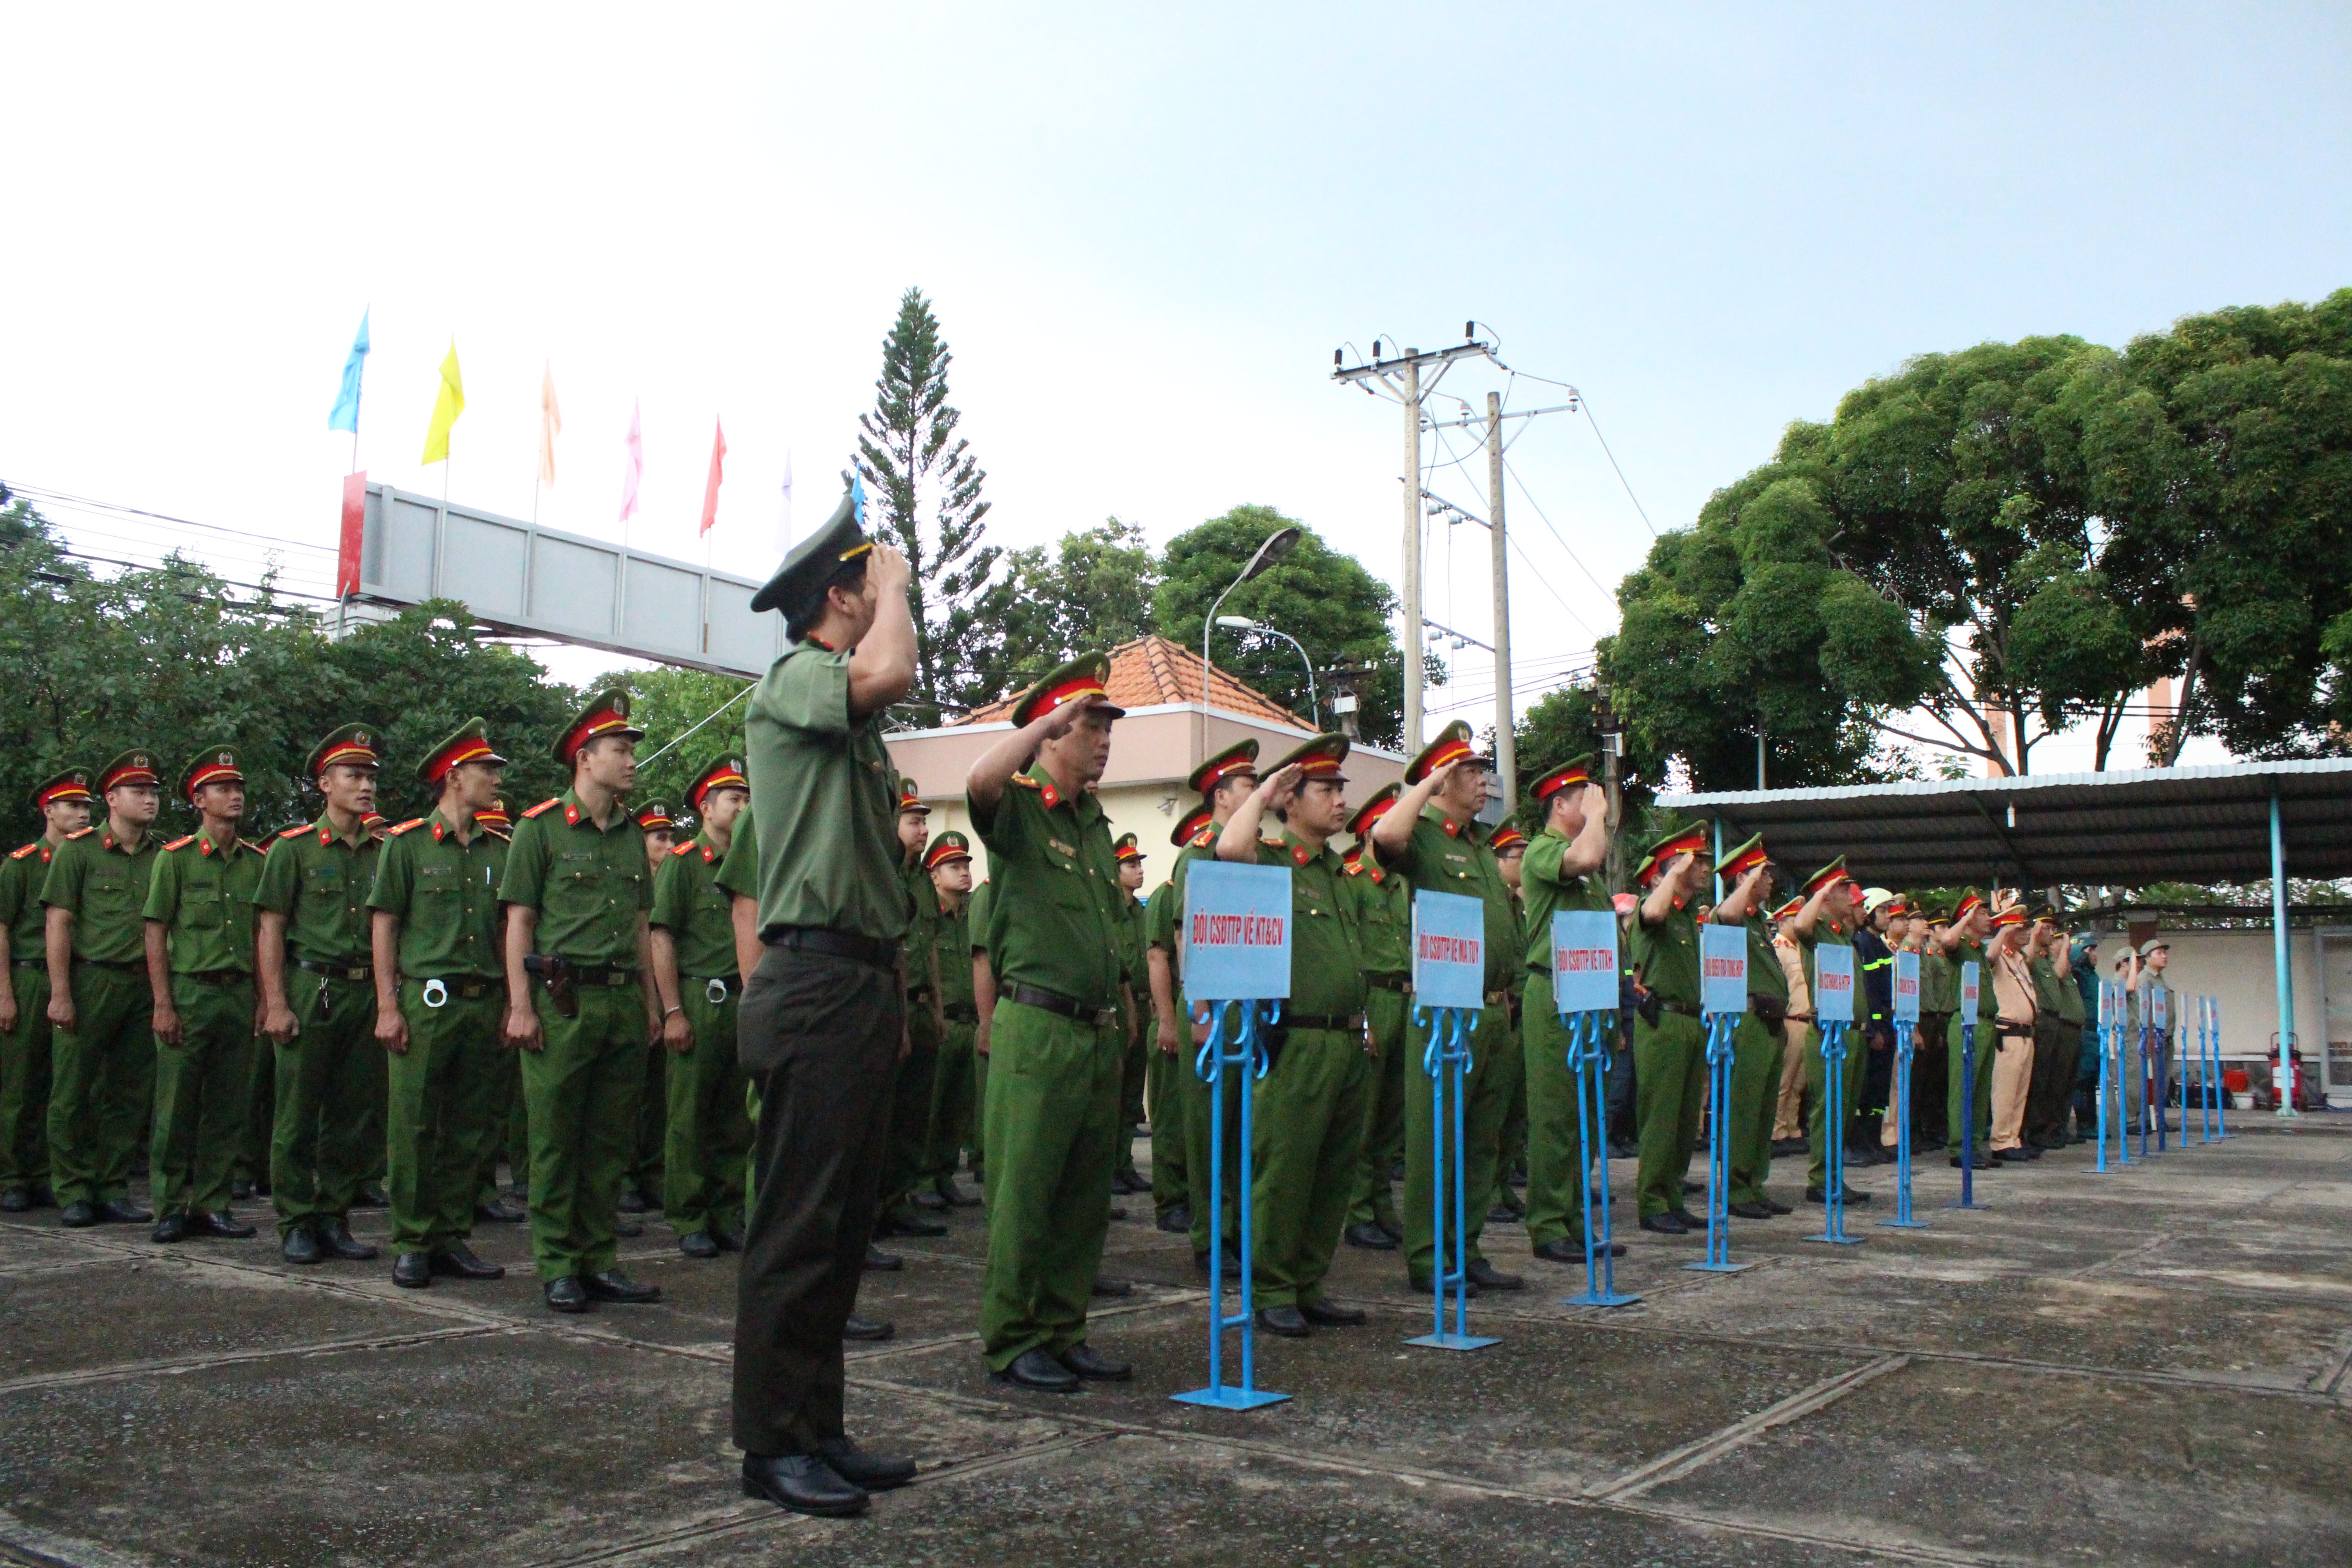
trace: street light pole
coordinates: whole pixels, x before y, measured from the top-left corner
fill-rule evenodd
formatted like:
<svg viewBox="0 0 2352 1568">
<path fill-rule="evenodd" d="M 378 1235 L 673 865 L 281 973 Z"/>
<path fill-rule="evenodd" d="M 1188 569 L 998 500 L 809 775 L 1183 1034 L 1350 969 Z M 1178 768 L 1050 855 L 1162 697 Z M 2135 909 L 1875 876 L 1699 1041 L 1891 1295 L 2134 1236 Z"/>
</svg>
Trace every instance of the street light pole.
<svg viewBox="0 0 2352 1568">
<path fill-rule="evenodd" d="M 1307 675 L 1309 701 L 1309 725 L 1320 733 L 1319 710 L 1311 660 L 1297 638 L 1275 627 L 1240 616 L 1218 616 L 1216 624 L 1234 629 L 1249 631 L 1278 637 L 1291 644 L 1299 654 Z"/>
<path fill-rule="evenodd" d="M 1211 635 L 1219 619 L 1217 613 L 1224 600 L 1234 589 L 1260 575 L 1288 554 L 1301 537 L 1301 530 L 1295 526 L 1283 528 L 1266 538 L 1243 569 L 1213 603 L 1209 615 L 1204 619 L 1202 657 L 1202 669 L 1201 697 L 1204 725 L 1208 703 Z M 1204 728 L 1202 738 L 1205 755 L 1206 736 Z"/>
</svg>

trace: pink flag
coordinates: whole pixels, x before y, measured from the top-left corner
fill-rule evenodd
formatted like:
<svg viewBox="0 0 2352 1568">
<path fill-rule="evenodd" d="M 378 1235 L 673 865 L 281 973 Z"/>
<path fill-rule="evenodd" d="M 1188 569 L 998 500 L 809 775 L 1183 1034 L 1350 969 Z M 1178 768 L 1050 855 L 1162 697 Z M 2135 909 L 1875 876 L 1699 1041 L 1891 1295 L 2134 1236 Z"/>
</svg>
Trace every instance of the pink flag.
<svg viewBox="0 0 2352 1568">
<path fill-rule="evenodd" d="M 703 504 L 699 533 L 707 534 L 715 523 L 719 492 L 722 479 L 722 462 L 727 449 L 723 435 L 723 426 L 715 421 L 714 443 Z"/>
<path fill-rule="evenodd" d="M 626 455 L 620 521 L 627 521 L 636 512 L 643 466 L 639 407 L 633 403 L 632 419 L 625 440 Z"/>
</svg>

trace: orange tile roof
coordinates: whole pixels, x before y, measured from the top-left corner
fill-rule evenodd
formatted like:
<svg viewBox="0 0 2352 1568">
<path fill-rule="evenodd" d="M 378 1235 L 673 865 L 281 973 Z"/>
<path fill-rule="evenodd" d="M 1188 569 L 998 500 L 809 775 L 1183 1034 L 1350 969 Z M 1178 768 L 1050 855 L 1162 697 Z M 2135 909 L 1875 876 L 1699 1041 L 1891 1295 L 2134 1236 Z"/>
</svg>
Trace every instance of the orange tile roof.
<svg viewBox="0 0 2352 1568">
<path fill-rule="evenodd" d="M 1125 709 L 1201 702 L 1202 664 L 1200 657 L 1164 637 L 1148 636 L 1110 649 L 1109 700 Z M 1244 717 L 1311 732 L 1311 724 L 1216 667 L 1209 671 L 1209 706 Z M 976 723 L 1009 721 L 1018 692 L 1003 700 L 977 709 L 959 723 Z"/>
</svg>

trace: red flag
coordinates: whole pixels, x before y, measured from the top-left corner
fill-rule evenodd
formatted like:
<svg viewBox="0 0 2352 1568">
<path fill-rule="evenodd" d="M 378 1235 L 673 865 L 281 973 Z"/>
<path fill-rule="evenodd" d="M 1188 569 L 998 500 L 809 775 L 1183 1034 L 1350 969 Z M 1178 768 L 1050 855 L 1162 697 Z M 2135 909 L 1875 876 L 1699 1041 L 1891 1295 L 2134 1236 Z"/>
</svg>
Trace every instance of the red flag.
<svg viewBox="0 0 2352 1568">
<path fill-rule="evenodd" d="M 723 426 L 715 420 L 714 442 L 702 510 L 699 533 L 707 534 L 715 523 L 719 492 L 722 480 L 722 463 L 727 449 L 723 435 Z"/>
<path fill-rule="evenodd" d="M 346 475 L 343 489 L 336 588 L 337 597 L 346 597 L 358 592 L 361 581 L 367 479 L 364 470 Z"/>
</svg>

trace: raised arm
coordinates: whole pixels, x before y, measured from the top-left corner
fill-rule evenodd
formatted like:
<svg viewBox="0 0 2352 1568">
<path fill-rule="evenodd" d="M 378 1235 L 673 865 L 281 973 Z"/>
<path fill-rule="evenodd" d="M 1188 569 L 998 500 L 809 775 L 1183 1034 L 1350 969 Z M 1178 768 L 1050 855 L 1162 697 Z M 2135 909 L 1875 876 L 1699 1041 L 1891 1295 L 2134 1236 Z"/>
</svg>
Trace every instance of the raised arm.
<svg viewBox="0 0 2352 1568">
<path fill-rule="evenodd" d="M 1260 828 L 1265 811 L 1286 805 L 1293 796 L 1301 768 L 1294 763 L 1265 776 L 1236 809 L 1223 829 L 1217 844 L 1217 858 L 1223 861 L 1249 864 L 1256 861 Z"/>
<path fill-rule="evenodd" d="M 867 574 L 877 592 L 877 618 L 848 658 L 849 706 L 853 718 L 863 719 L 902 699 L 912 686 L 916 671 L 916 637 L 908 599 L 908 568 L 903 554 L 891 546 L 877 543 L 868 557 Z"/>
<path fill-rule="evenodd" d="M 1094 707 L 1107 700 L 1097 696 L 1083 703 L 1065 702 L 1034 719 L 1028 725 L 1009 731 L 972 763 L 967 776 L 967 792 L 974 820 L 984 830 L 992 824 L 994 811 L 1013 774 L 1028 764 L 1044 742 L 1066 733 Z"/>
<path fill-rule="evenodd" d="M 1403 791 L 1395 805 L 1376 822 L 1371 837 L 1377 857 L 1382 864 L 1393 865 L 1406 858 L 1413 827 L 1424 809 L 1457 764 L 1451 763 L 1432 771 L 1425 778 Z"/>
</svg>

